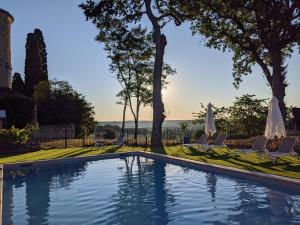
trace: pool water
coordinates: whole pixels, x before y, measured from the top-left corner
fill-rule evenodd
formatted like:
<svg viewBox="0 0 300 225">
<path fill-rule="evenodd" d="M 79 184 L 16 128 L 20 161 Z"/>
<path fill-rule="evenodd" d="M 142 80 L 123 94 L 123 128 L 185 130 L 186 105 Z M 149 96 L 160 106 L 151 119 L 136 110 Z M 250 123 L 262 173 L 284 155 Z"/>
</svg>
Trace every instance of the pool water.
<svg viewBox="0 0 300 225">
<path fill-rule="evenodd" d="M 136 156 L 119 159 L 110 159 L 53 166 L 49 168 L 33 168 L 15 171 L 4 171 L 3 196 L 3 225 L 38 225 L 43 224 L 48 225 L 93 225 L 97 224 L 106 225 L 197 225 L 205 224 L 224 225 L 232 224 L 253 225 L 276 224 L 281 225 L 300 224 L 300 193 L 290 193 L 286 190 L 271 189 L 257 183 L 232 177 L 199 171 L 169 164 L 159 160 L 153 160 Z"/>
</svg>

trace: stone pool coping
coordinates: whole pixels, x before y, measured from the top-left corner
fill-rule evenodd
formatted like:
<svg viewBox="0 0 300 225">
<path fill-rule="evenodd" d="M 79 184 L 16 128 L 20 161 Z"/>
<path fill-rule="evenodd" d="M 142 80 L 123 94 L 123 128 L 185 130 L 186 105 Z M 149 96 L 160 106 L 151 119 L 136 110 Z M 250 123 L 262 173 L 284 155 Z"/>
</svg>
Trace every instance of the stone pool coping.
<svg viewBox="0 0 300 225">
<path fill-rule="evenodd" d="M 269 174 L 242 169 L 235 168 L 214 164 L 208 163 L 162 154 L 150 152 L 138 151 L 128 151 L 130 152 L 118 153 L 108 153 L 90 156 L 84 156 L 65 158 L 54 159 L 34 161 L 21 162 L 15 163 L 11 163 L 0 165 L 0 173 L 2 173 L 2 170 L 12 170 L 23 169 L 33 167 L 51 167 L 55 164 L 70 163 L 92 161 L 103 159 L 111 159 L 129 156 L 139 156 L 148 158 L 153 159 L 162 160 L 168 163 L 199 170 L 207 172 L 212 172 L 221 175 L 233 176 L 236 178 L 247 179 L 264 185 L 270 187 L 287 188 L 290 190 L 300 192 L 300 180 L 293 178 L 286 177 L 282 176 Z"/>
</svg>

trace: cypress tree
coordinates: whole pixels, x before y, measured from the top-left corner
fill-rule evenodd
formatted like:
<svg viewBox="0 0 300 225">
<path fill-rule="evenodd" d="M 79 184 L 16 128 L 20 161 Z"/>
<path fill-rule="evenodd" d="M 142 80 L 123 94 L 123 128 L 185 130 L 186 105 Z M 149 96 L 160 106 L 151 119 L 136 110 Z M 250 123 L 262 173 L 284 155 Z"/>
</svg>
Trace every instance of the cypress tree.
<svg viewBox="0 0 300 225">
<path fill-rule="evenodd" d="M 26 48 L 25 69 L 25 79 L 26 89 L 27 95 L 32 97 L 34 93 L 34 86 L 35 86 L 40 83 L 39 82 L 43 80 L 43 76 L 42 63 L 40 51 L 40 46 L 39 42 L 34 33 L 29 33 L 27 36 L 26 44 Z"/>
<path fill-rule="evenodd" d="M 39 29 L 35 29 L 34 32 L 35 36 L 37 39 L 39 43 L 39 48 L 41 57 L 42 67 L 42 72 L 43 80 L 48 80 L 48 76 L 47 59 L 47 55 L 46 46 L 43 35 L 42 31 Z"/>
</svg>

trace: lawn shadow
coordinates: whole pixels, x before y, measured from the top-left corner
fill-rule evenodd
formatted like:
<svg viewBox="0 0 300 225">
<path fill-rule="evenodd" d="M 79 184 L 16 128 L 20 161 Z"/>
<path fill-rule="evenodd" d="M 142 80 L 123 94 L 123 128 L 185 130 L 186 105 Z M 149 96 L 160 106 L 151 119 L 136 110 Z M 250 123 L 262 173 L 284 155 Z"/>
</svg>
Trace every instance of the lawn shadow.
<svg viewBox="0 0 300 225">
<path fill-rule="evenodd" d="M 121 148 L 123 147 L 119 145 L 115 146 L 113 146 L 107 149 L 106 148 L 104 153 L 115 153 L 117 151 Z"/>
<path fill-rule="evenodd" d="M 156 153 L 163 154 L 167 154 L 166 150 L 164 146 L 151 146 L 150 149 L 151 152 Z"/>
</svg>

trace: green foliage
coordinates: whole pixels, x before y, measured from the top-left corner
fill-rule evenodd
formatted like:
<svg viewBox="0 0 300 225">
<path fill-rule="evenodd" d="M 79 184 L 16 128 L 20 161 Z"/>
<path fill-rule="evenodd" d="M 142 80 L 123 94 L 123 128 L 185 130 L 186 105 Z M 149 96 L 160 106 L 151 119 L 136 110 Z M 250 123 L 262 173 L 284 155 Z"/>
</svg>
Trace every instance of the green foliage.
<svg viewBox="0 0 300 225">
<path fill-rule="evenodd" d="M 189 4 L 194 8 L 188 8 L 193 16 L 192 30 L 194 34 L 199 33 L 206 38 L 206 45 L 223 51 L 229 50 L 233 52 L 233 74 L 235 81 L 235 85 L 238 86 L 242 80 L 242 75 L 247 75 L 251 73 L 253 65 L 256 63 L 261 66 L 266 76 L 272 75 L 268 67 L 272 67 L 272 52 L 276 50 L 281 51 L 282 63 L 289 57 L 293 51 L 293 46 L 299 39 L 300 30 L 299 13 L 295 14 L 297 10 L 295 1 L 274 1 L 270 0 L 266 1 L 254 1 L 250 0 L 242 1 L 234 1 L 236 0 L 224 1 L 196 0 Z"/>
<path fill-rule="evenodd" d="M 248 137 L 262 134 L 265 126 L 268 109 L 267 99 L 259 99 L 252 95 L 246 94 L 240 97 L 236 97 L 236 99 L 231 106 L 225 107 L 214 107 L 214 113 L 217 132 L 218 131 L 224 132 L 230 134 L 232 133 L 238 135 L 243 136 L 243 135 Z M 205 123 L 205 117 L 206 113 L 205 108 L 202 104 L 201 107 L 201 111 L 194 114 L 195 119 L 197 122 L 202 124 Z"/>
<path fill-rule="evenodd" d="M 162 81 L 164 61 L 163 61 L 165 49 L 167 42 L 166 36 L 162 32 L 162 28 L 169 22 L 173 20 L 176 25 L 180 25 L 184 19 L 179 10 L 179 0 L 172 1 L 162 0 L 129 0 L 120 0 L 116 1 L 106 0 L 95 1 L 91 0 L 87 0 L 86 3 L 81 4 L 80 6 L 83 10 L 87 20 L 90 20 L 99 30 L 98 40 L 102 42 L 108 41 L 111 37 L 110 33 L 116 30 L 123 31 L 131 27 L 135 27 L 139 24 L 141 24 L 141 20 L 146 17 L 152 25 L 152 33 L 155 46 L 155 55 L 153 75 L 153 97 L 152 101 L 153 113 L 153 128 L 151 141 L 153 146 L 157 146 L 162 145 L 162 124 L 165 118 L 164 109 L 161 92 L 162 88 Z M 122 35 L 118 36 L 120 43 L 122 40 Z"/>
<path fill-rule="evenodd" d="M 0 143 L 14 144 L 18 144 L 25 143 L 29 140 L 29 131 L 26 129 L 19 129 L 12 126 L 11 128 L 7 129 L 0 129 Z"/>
<path fill-rule="evenodd" d="M 13 77 L 12 85 L 12 89 L 14 93 L 16 93 L 24 95 L 26 94 L 26 87 L 24 82 L 20 74 L 19 73 L 15 73 Z"/>
<path fill-rule="evenodd" d="M 252 69 L 255 64 L 260 66 L 273 92 L 273 95 L 277 97 L 283 117 L 286 118 L 286 108 L 284 100 L 285 94 L 285 90 L 288 84 L 286 78 L 288 60 L 291 56 L 296 46 L 300 47 L 299 42 L 300 38 L 300 23 L 299 2 L 295 0 L 271 0 L 261 1 L 245 0 L 241 1 L 231 0 L 226 1 L 196 0 L 187 1 L 183 1 L 182 8 L 189 16 L 192 22 L 192 28 L 193 34 L 198 34 L 205 37 L 206 42 L 206 46 L 223 51 L 228 51 L 233 53 L 233 70 L 234 86 L 238 88 L 244 76 L 252 73 Z"/>
<path fill-rule="evenodd" d="M 98 35 L 97 40 L 105 43 L 105 49 L 111 62 L 110 66 L 110 70 L 114 75 L 115 79 L 118 81 L 122 88 L 117 95 L 120 99 L 120 101 L 116 103 L 124 105 L 124 110 L 126 110 L 128 104 L 135 121 L 135 138 L 137 138 L 137 133 L 139 117 L 140 107 L 152 105 L 153 90 L 152 86 L 153 82 L 154 67 L 155 47 L 153 38 L 151 34 L 147 33 L 147 30 L 142 28 L 141 26 L 137 26 L 130 29 L 123 27 L 117 27 L 106 32 L 102 32 Z M 162 76 L 162 84 L 164 88 L 167 84 L 166 77 L 176 72 L 168 64 L 164 64 Z"/>
<path fill-rule="evenodd" d="M 235 102 L 228 108 L 230 119 L 231 126 L 247 134 L 247 136 L 251 136 L 261 134 L 264 129 L 266 121 L 268 110 L 268 106 L 267 99 L 259 99 L 255 98 L 255 95 L 250 95 L 246 94 L 241 97 L 237 97 Z"/>
<path fill-rule="evenodd" d="M 187 134 L 188 123 L 186 122 L 181 122 L 180 125 L 181 131 L 184 136 L 188 135 Z"/>
<path fill-rule="evenodd" d="M 39 49 L 41 58 L 42 70 L 42 80 L 48 80 L 48 75 L 47 58 L 47 53 L 46 46 L 43 35 L 42 31 L 39 29 L 35 29 L 34 32 L 34 34 L 37 39 L 39 43 Z"/>
<path fill-rule="evenodd" d="M 27 35 L 26 46 L 25 71 L 24 70 L 25 77 L 25 81 L 27 93 L 28 96 L 32 97 L 34 93 L 34 86 L 38 85 L 41 80 L 42 82 L 43 78 L 42 63 L 41 59 L 39 41 L 36 37 L 34 33 L 30 33 Z"/>
<path fill-rule="evenodd" d="M 33 98 L 37 101 L 44 99 L 50 98 L 50 94 L 51 90 L 49 89 L 51 89 L 50 82 L 47 80 L 43 81 L 42 81 L 34 87 L 34 91 Z"/>
<path fill-rule="evenodd" d="M 104 134 L 103 137 L 105 139 L 115 139 L 116 138 L 116 134 L 115 131 L 114 131 L 110 129 L 106 129 Z"/>
<path fill-rule="evenodd" d="M 34 101 L 30 98 L 22 95 L 14 94 L 12 95 L 5 95 L 0 97 L 0 101 L 1 109 L 2 109 L 6 110 L 7 118 L 6 122 L 8 127 L 14 126 L 18 128 L 25 128 L 28 123 L 32 122 L 33 118 Z"/>
<path fill-rule="evenodd" d="M 86 130 L 88 134 L 93 132 L 95 124 L 94 119 L 94 108 L 91 103 L 87 102 L 86 97 L 74 90 L 73 87 L 66 81 L 60 81 L 55 80 L 42 82 L 37 86 L 35 88 L 35 97 L 38 103 L 38 122 L 42 125 L 58 125 L 75 123 L 76 133 L 79 134 L 84 130 Z M 48 90 L 50 91 L 48 95 Z"/>
</svg>

